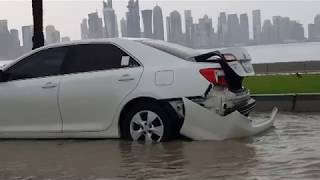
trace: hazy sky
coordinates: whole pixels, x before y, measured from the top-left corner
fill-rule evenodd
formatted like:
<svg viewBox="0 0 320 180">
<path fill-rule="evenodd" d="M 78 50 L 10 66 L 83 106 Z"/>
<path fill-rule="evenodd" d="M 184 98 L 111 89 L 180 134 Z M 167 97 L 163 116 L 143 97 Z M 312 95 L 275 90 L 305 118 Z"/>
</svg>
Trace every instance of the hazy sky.
<svg viewBox="0 0 320 180">
<path fill-rule="evenodd" d="M 307 35 L 307 24 L 312 23 L 315 15 L 320 13 L 320 1 L 311 1 L 307 0 L 293 1 L 268 1 L 264 0 L 246 1 L 235 0 L 231 1 L 203 0 L 140 0 L 140 9 L 152 9 L 157 4 L 162 7 L 164 16 L 167 16 L 172 10 L 178 10 L 183 16 L 183 11 L 190 8 L 192 11 L 193 17 L 197 19 L 205 14 L 209 15 L 213 20 L 215 31 L 219 12 L 224 11 L 228 13 L 249 13 L 250 31 L 252 22 L 251 11 L 254 9 L 261 9 L 262 13 L 262 20 L 269 19 L 274 15 L 287 16 L 303 24 Z M 87 14 L 91 12 L 98 11 L 100 17 L 102 17 L 102 0 L 44 0 L 44 25 L 54 24 L 63 36 L 68 36 L 74 39 L 80 39 L 80 23 L 83 18 L 87 17 Z M 9 28 L 15 28 L 20 30 L 22 25 L 28 25 L 32 24 L 32 17 L 31 0 L 0 0 L 0 19 L 9 19 Z M 113 5 L 119 20 L 124 17 L 126 10 L 127 0 L 113 0 Z"/>
</svg>

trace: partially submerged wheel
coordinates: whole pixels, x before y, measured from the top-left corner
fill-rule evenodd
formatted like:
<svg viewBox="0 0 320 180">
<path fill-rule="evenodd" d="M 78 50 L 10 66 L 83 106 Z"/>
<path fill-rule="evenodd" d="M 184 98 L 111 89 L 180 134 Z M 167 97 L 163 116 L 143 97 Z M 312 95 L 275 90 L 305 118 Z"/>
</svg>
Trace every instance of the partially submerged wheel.
<svg viewBox="0 0 320 180">
<path fill-rule="evenodd" d="M 131 107 L 126 113 L 121 121 L 121 130 L 122 138 L 129 140 L 147 142 L 159 142 L 164 141 L 171 140 L 177 132 L 174 124 L 177 123 L 175 119 L 168 114 L 162 107 L 155 103 L 142 103 Z"/>
</svg>

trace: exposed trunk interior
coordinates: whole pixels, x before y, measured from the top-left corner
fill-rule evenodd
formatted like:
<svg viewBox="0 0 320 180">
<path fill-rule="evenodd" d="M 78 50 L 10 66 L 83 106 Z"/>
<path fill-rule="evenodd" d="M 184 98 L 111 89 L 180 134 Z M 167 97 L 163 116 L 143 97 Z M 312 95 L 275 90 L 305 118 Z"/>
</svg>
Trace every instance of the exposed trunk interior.
<svg viewBox="0 0 320 180">
<path fill-rule="evenodd" d="M 195 61 L 199 62 L 218 63 L 220 64 L 222 69 L 223 69 L 225 74 L 225 78 L 228 84 L 228 87 L 230 91 L 235 92 L 242 90 L 242 86 L 243 78 L 236 74 L 233 70 L 228 64 L 223 55 L 222 55 L 218 52 L 209 52 L 211 53 L 204 54 L 194 57 Z M 215 56 L 218 58 L 211 58 Z"/>
</svg>

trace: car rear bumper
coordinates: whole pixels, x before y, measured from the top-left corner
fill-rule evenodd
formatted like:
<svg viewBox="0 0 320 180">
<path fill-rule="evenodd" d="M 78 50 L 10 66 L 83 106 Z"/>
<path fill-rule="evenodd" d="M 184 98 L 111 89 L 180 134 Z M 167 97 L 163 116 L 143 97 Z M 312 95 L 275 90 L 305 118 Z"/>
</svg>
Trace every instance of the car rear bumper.
<svg viewBox="0 0 320 180">
<path fill-rule="evenodd" d="M 260 133 L 272 127 L 275 120 L 275 116 L 277 113 L 277 108 L 274 108 L 271 114 L 270 119 L 257 124 L 238 111 L 234 111 L 227 115 L 223 116 L 219 115 L 214 111 L 206 108 L 186 98 L 183 98 L 183 101 L 185 109 L 185 115 L 184 122 L 180 131 L 181 134 L 194 140 L 223 140 L 233 138 L 237 138 L 255 135 Z"/>
</svg>

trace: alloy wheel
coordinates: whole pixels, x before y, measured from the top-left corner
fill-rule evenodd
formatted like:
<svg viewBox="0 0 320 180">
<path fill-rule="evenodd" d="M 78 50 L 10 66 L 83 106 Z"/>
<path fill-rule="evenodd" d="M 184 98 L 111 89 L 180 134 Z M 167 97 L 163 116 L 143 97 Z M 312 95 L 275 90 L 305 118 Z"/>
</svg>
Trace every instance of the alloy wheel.
<svg viewBox="0 0 320 180">
<path fill-rule="evenodd" d="M 164 132 L 164 127 L 162 119 L 155 113 L 151 111 L 147 110 L 143 110 L 145 111 L 140 111 L 135 114 L 131 120 L 130 125 L 130 132 L 131 136 L 134 141 L 157 142 L 160 142 L 163 136 Z"/>
</svg>

